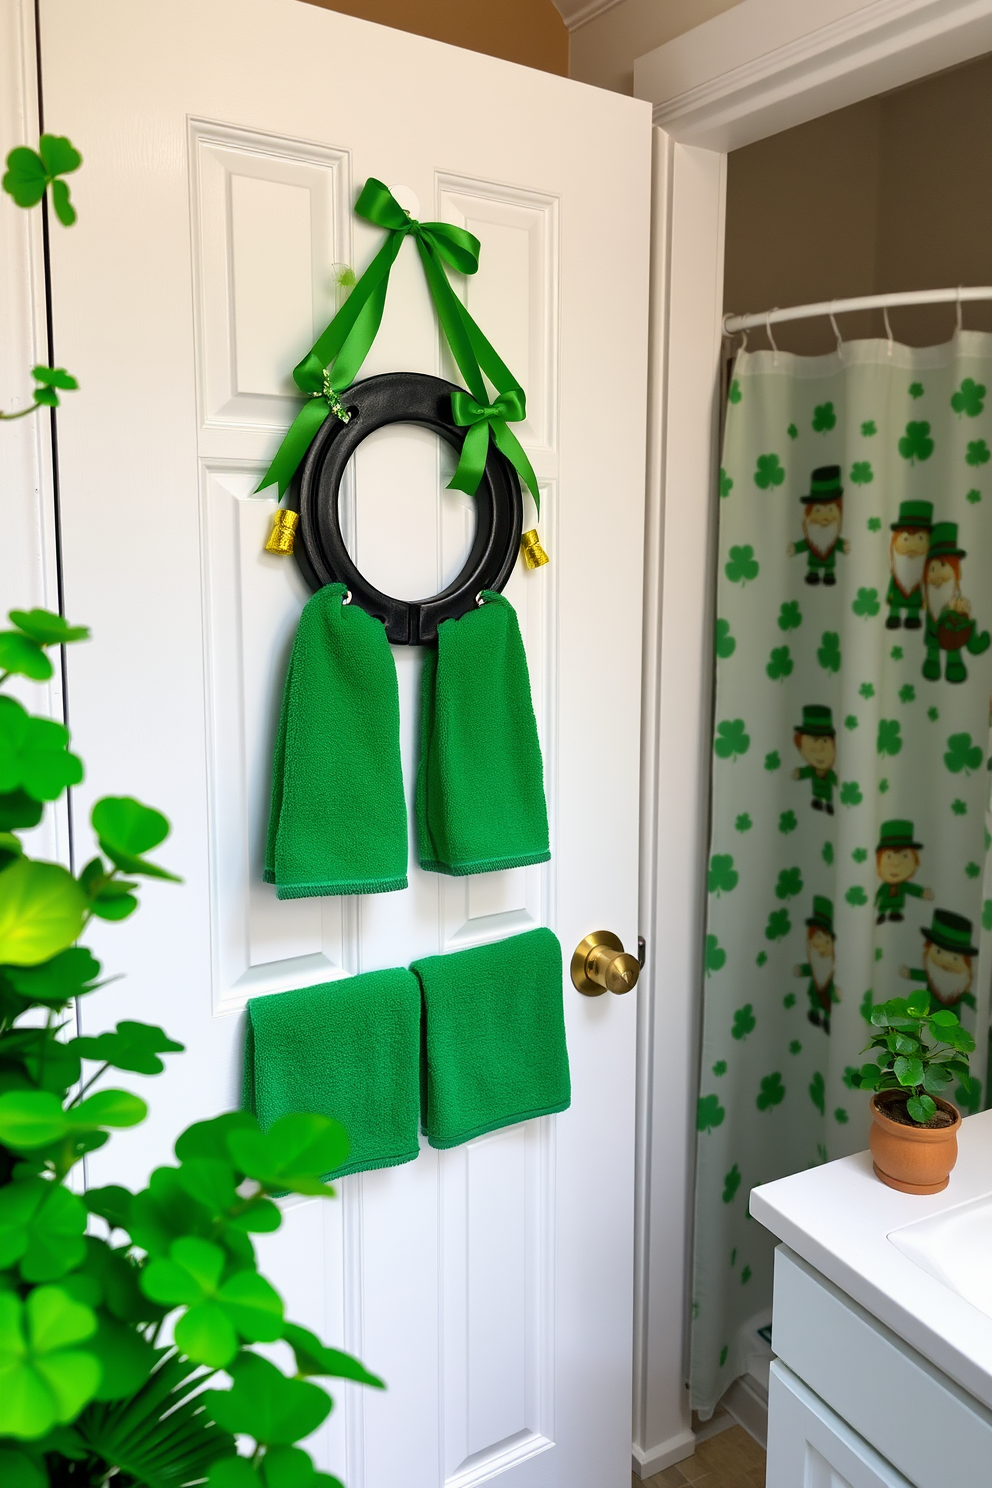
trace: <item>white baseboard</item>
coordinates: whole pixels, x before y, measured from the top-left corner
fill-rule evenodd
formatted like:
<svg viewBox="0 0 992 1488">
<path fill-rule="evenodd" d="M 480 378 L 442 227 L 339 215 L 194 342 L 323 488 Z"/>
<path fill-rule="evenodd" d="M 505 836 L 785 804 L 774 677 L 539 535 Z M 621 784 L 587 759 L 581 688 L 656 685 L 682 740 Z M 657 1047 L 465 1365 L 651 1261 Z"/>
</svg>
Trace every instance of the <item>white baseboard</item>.
<svg viewBox="0 0 992 1488">
<path fill-rule="evenodd" d="M 696 1446 L 696 1436 L 693 1430 L 687 1429 L 647 1450 L 641 1449 L 635 1444 L 632 1450 L 632 1472 L 641 1479 L 649 1477 L 691 1456 Z"/>
<path fill-rule="evenodd" d="M 721 1405 L 748 1433 L 763 1449 L 767 1445 L 768 1400 L 767 1391 L 748 1373 L 735 1380 L 722 1397 Z"/>
</svg>

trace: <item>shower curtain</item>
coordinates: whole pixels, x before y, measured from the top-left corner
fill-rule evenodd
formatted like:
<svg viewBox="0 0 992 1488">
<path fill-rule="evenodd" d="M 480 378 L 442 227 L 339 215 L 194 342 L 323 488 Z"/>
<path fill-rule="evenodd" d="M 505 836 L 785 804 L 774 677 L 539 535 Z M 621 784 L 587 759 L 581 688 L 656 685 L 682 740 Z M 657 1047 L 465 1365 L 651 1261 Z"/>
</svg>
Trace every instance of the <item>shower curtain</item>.
<svg viewBox="0 0 992 1488">
<path fill-rule="evenodd" d="M 705 1417 L 747 1363 L 760 1331 L 769 1339 L 773 1239 L 746 1212 L 752 1186 L 867 1147 L 868 1097 L 850 1083 L 864 1056 L 872 1004 L 925 985 L 977 1035 L 970 1078 L 949 1092 L 965 1115 L 988 1103 L 992 885 L 988 808 L 990 693 L 992 686 L 992 335 L 963 332 L 947 346 L 914 349 L 884 341 L 850 342 L 833 355 L 811 358 L 771 352 L 742 353 L 734 367 L 720 477 L 711 843 L 698 1127 L 691 1401 Z"/>
</svg>

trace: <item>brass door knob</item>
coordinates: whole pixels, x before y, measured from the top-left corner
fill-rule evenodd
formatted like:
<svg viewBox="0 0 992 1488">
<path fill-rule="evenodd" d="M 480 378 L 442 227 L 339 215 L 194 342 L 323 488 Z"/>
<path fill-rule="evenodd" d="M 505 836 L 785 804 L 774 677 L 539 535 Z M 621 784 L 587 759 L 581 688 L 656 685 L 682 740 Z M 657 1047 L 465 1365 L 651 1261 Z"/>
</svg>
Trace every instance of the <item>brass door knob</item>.
<svg viewBox="0 0 992 1488">
<path fill-rule="evenodd" d="M 578 991 L 589 996 L 597 996 L 608 990 L 619 995 L 630 991 L 637 983 L 640 968 L 638 959 L 624 951 L 622 941 L 610 931 L 597 931 L 586 936 L 576 948 L 571 961 L 571 978 Z"/>
</svg>

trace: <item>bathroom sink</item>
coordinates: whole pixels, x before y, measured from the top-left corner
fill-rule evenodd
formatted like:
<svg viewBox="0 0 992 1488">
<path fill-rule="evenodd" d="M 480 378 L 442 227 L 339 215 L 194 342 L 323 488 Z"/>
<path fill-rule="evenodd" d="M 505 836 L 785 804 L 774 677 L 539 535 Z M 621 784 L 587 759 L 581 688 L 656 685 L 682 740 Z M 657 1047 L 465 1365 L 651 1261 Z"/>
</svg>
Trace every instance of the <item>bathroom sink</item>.
<svg viewBox="0 0 992 1488">
<path fill-rule="evenodd" d="M 992 1194 L 987 1194 L 943 1212 L 890 1231 L 887 1238 L 901 1252 L 927 1273 L 937 1279 L 988 1317 L 992 1319 Z"/>
</svg>

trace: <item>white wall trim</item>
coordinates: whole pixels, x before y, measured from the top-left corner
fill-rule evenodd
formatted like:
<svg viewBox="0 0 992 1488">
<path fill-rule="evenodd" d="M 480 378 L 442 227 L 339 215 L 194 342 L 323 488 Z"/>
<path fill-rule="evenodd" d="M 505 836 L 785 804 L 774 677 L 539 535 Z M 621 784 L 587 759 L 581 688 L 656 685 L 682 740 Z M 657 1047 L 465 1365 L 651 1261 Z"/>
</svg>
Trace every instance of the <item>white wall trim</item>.
<svg viewBox="0 0 992 1488">
<path fill-rule="evenodd" d="M 618 6 L 624 0 L 552 0 L 570 32 L 577 29 L 598 16 Z"/>
<path fill-rule="evenodd" d="M 635 91 L 653 101 L 658 129 L 654 176 L 642 762 L 641 928 L 648 944 L 639 1019 L 633 1468 L 642 1477 L 689 1456 L 694 1443 L 687 1388 L 691 1219 L 709 795 L 715 506 L 727 150 L 881 90 L 942 69 L 992 47 L 992 0 L 744 0 L 741 4 L 637 62 Z"/>
<path fill-rule="evenodd" d="M 747 0 L 635 61 L 633 92 L 654 105 L 654 120 L 679 141 L 719 150 L 730 150 L 992 50 L 992 0 L 803 0 Z"/>
</svg>

